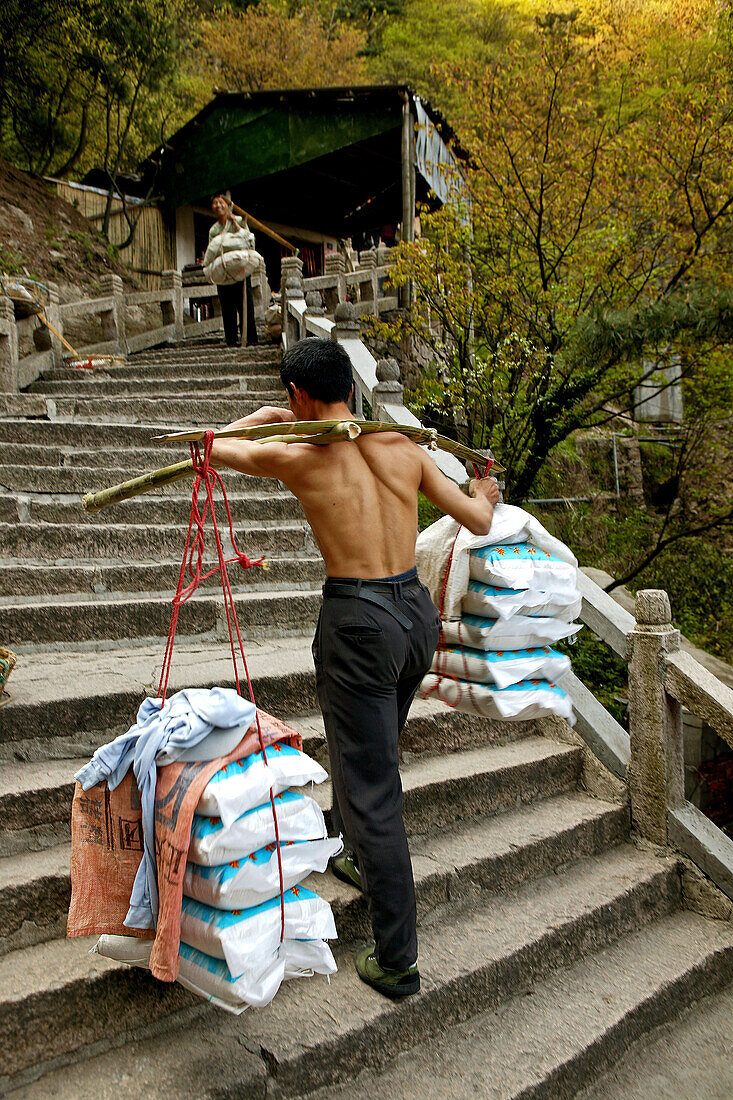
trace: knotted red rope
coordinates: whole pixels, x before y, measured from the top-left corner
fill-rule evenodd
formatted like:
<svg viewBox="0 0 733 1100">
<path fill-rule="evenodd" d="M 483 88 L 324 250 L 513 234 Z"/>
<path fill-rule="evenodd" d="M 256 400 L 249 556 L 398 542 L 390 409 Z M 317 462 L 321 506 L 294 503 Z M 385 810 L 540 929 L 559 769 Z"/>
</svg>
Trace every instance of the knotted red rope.
<svg viewBox="0 0 733 1100">
<path fill-rule="evenodd" d="M 238 549 L 234 535 L 231 511 L 223 481 L 218 473 L 211 465 L 211 456 L 215 435 L 213 429 L 205 432 L 203 454 L 197 442 L 190 445 L 195 476 L 193 485 L 190 516 L 176 592 L 173 598 L 171 618 L 158 693 L 163 706 L 166 698 L 180 607 L 192 596 L 201 582 L 218 573 L 221 577 L 227 623 L 237 692 L 242 694 L 237 655 L 238 648 L 250 698 L 255 705 L 254 693 L 246 659 L 227 567 L 230 563 L 237 562 L 244 568 L 263 565 L 264 558 L 253 561 L 243 552 Z M 220 487 L 225 507 L 234 557 L 225 558 L 214 506 L 213 491 L 215 486 Z M 270 800 L 273 816 L 280 888 L 281 922 L 281 944 L 284 940 L 285 922 L 284 882 L 278 823 L 274 796 L 271 789 Z M 216 545 L 218 564 L 207 572 L 202 572 L 205 543 L 205 525 L 210 516 Z M 264 762 L 268 766 L 258 709 L 255 716 L 260 748 Z M 199 508 L 199 494 L 202 483 L 206 492 L 203 507 Z M 184 588 L 187 572 L 191 579 Z M 235 649 L 235 633 L 238 645 Z"/>
</svg>

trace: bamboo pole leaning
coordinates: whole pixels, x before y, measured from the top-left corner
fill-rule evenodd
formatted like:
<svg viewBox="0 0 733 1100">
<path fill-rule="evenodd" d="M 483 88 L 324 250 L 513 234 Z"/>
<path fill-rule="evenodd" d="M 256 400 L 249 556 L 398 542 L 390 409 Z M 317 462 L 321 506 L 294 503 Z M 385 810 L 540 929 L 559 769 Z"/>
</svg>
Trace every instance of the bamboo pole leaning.
<svg viewBox="0 0 733 1100">
<path fill-rule="evenodd" d="M 353 441 L 363 434 L 376 434 L 386 432 L 399 432 L 417 443 L 445 451 L 464 461 L 471 461 L 482 467 L 487 460 L 481 452 L 440 435 L 432 428 L 402 426 L 376 421 L 334 420 L 323 421 L 280 422 L 273 424 L 222 429 L 216 433 L 216 438 L 243 438 L 260 444 L 273 443 L 306 443 L 316 445 Z M 96 513 L 112 505 L 194 475 L 193 461 L 189 459 L 147 473 L 95 493 L 89 492 L 82 497 L 83 508 L 90 513 Z M 200 428 L 153 437 L 161 442 L 202 442 L 206 432 Z"/>
</svg>

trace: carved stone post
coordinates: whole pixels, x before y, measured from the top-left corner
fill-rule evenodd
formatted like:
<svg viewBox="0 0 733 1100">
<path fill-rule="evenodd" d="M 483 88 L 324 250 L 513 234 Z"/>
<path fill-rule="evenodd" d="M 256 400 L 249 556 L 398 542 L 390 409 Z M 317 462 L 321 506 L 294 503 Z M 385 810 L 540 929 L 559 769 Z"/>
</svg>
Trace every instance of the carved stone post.
<svg viewBox="0 0 733 1100">
<path fill-rule="evenodd" d="M 371 248 L 360 253 L 360 270 L 369 271 L 371 276 L 369 282 L 362 282 L 359 284 L 360 290 L 360 300 L 374 303 L 373 312 L 376 316 L 377 310 L 376 302 L 378 295 L 378 286 L 376 274 L 377 259 L 375 249 Z"/>
<path fill-rule="evenodd" d="M 334 316 L 334 324 L 331 330 L 331 338 L 336 341 L 353 340 L 359 340 L 360 330 L 354 307 L 350 302 L 344 301 L 337 306 Z M 363 416 L 362 391 L 355 379 L 354 392 L 349 403 L 357 418 L 362 420 Z"/>
<path fill-rule="evenodd" d="M 372 403 L 374 418 L 378 420 L 385 419 L 382 408 L 386 405 L 404 405 L 403 396 L 404 392 L 400 379 L 400 369 L 397 361 L 393 358 L 379 360 L 376 369 L 378 383 L 374 388 L 372 395 Z"/>
<path fill-rule="evenodd" d="M 161 277 L 163 290 L 171 290 L 171 301 L 161 301 L 162 322 L 164 326 L 174 326 L 174 339 L 176 343 L 182 342 L 184 338 L 183 323 L 183 307 L 182 278 L 180 273 L 176 270 L 165 270 Z"/>
<path fill-rule="evenodd" d="M 306 293 L 306 315 L 313 316 L 324 316 L 325 312 L 320 291 L 311 290 Z"/>
<path fill-rule="evenodd" d="M 101 282 L 102 296 L 113 296 L 112 310 L 103 311 L 100 315 L 104 342 L 114 342 L 116 353 L 126 354 L 126 325 L 124 291 L 124 285 L 120 277 L 113 274 L 102 276 Z"/>
<path fill-rule="evenodd" d="M 18 366 L 18 340 L 13 301 L 8 297 L 0 294 L 0 392 L 9 393 L 19 393 Z"/>
<path fill-rule="evenodd" d="M 343 255 L 337 252 L 327 253 L 325 260 L 325 274 L 335 277 L 335 286 L 324 289 L 324 294 L 326 310 L 330 315 L 335 312 L 339 303 L 346 301 L 347 297 L 345 274 L 345 260 Z"/>
<path fill-rule="evenodd" d="M 48 321 L 63 335 L 63 323 L 60 305 L 60 297 L 58 285 L 54 282 L 49 283 L 50 300 L 46 313 Z M 56 335 L 48 330 L 50 338 L 50 346 L 53 353 L 54 366 L 59 367 L 63 365 L 64 346 Z"/>
<path fill-rule="evenodd" d="M 380 241 L 377 251 L 377 267 L 382 268 L 388 266 L 391 261 L 391 251 L 390 247 Z M 382 275 L 377 279 L 378 287 L 378 293 L 380 297 L 384 295 L 384 285 L 386 276 Z"/>
<path fill-rule="evenodd" d="M 289 301 L 304 299 L 303 270 L 302 260 L 298 257 L 286 256 L 281 259 L 281 298 L 282 328 L 285 333 L 288 347 L 300 339 L 300 326 L 298 320 L 291 315 L 287 307 Z"/>
<path fill-rule="evenodd" d="M 631 757 L 628 771 L 632 824 L 648 840 L 662 844 L 667 844 L 667 811 L 684 804 L 684 761 L 681 707 L 664 689 L 664 655 L 680 649 L 680 634 L 672 625 L 669 597 L 664 590 L 643 590 L 636 595 L 636 626 L 629 636 L 629 705 Z"/>
</svg>

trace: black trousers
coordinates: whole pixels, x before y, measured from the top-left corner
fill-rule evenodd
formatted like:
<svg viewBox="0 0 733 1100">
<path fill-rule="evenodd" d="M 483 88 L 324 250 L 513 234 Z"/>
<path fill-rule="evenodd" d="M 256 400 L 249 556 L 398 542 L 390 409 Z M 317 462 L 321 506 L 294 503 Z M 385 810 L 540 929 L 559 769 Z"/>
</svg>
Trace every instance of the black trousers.
<svg viewBox="0 0 733 1100">
<path fill-rule="evenodd" d="M 256 323 L 251 282 L 251 277 L 246 277 L 246 283 L 242 281 L 232 284 L 218 285 L 217 290 L 221 306 L 223 324 L 226 344 L 231 347 L 241 342 L 244 332 L 244 304 L 246 291 L 247 341 L 248 346 L 257 344 Z"/>
<path fill-rule="evenodd" d="M 408 631 L 389 611 L 364 600 L 329 596 L 327 583 L 313 647 L 319 703 L 322 710 L 329 749 L 333 792 L 333 832 L 343 832 L 346 846 L 354 852 L 366 891 L 379 965 L 403 971 L 417 960 L 416 910 L 413 877 L 402 813 L 402 787 L 398 767 L 398 739 L 420 681 L 429 669 L 439 636 L 439 615 L 422 583 L 401 590 L 399 579 L 394 582 L 394 606 L 413 623 Z"/>
</svg>

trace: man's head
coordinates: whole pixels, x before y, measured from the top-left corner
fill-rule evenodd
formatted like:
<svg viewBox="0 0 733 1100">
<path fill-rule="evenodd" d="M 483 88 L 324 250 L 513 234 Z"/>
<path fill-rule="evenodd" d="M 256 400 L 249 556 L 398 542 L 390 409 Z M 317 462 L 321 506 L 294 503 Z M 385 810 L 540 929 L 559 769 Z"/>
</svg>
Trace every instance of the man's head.
<svg viewBox="0 0 733 1100">
<path fill-rule="evenodd" d="M 220 193 L 213 196 L 211 202 L 212 210 L 216 217 L 220 219 L 225 218 L 229 211 L 230 205 L 230 201 L 225 195 Z"/>
<path fill-rule="evenodd" d="M 287 391 L 292 410 L 296 416 L 305 419 L 314 414 L 313 403 L 329 405 L 347 401 L 353 389 L 353 375 L 349 355 L 337 342 L 329 339 L 310 337 L 300 341 L 286 352 L 281 363 L 281 379 Z"/>
</svg>

